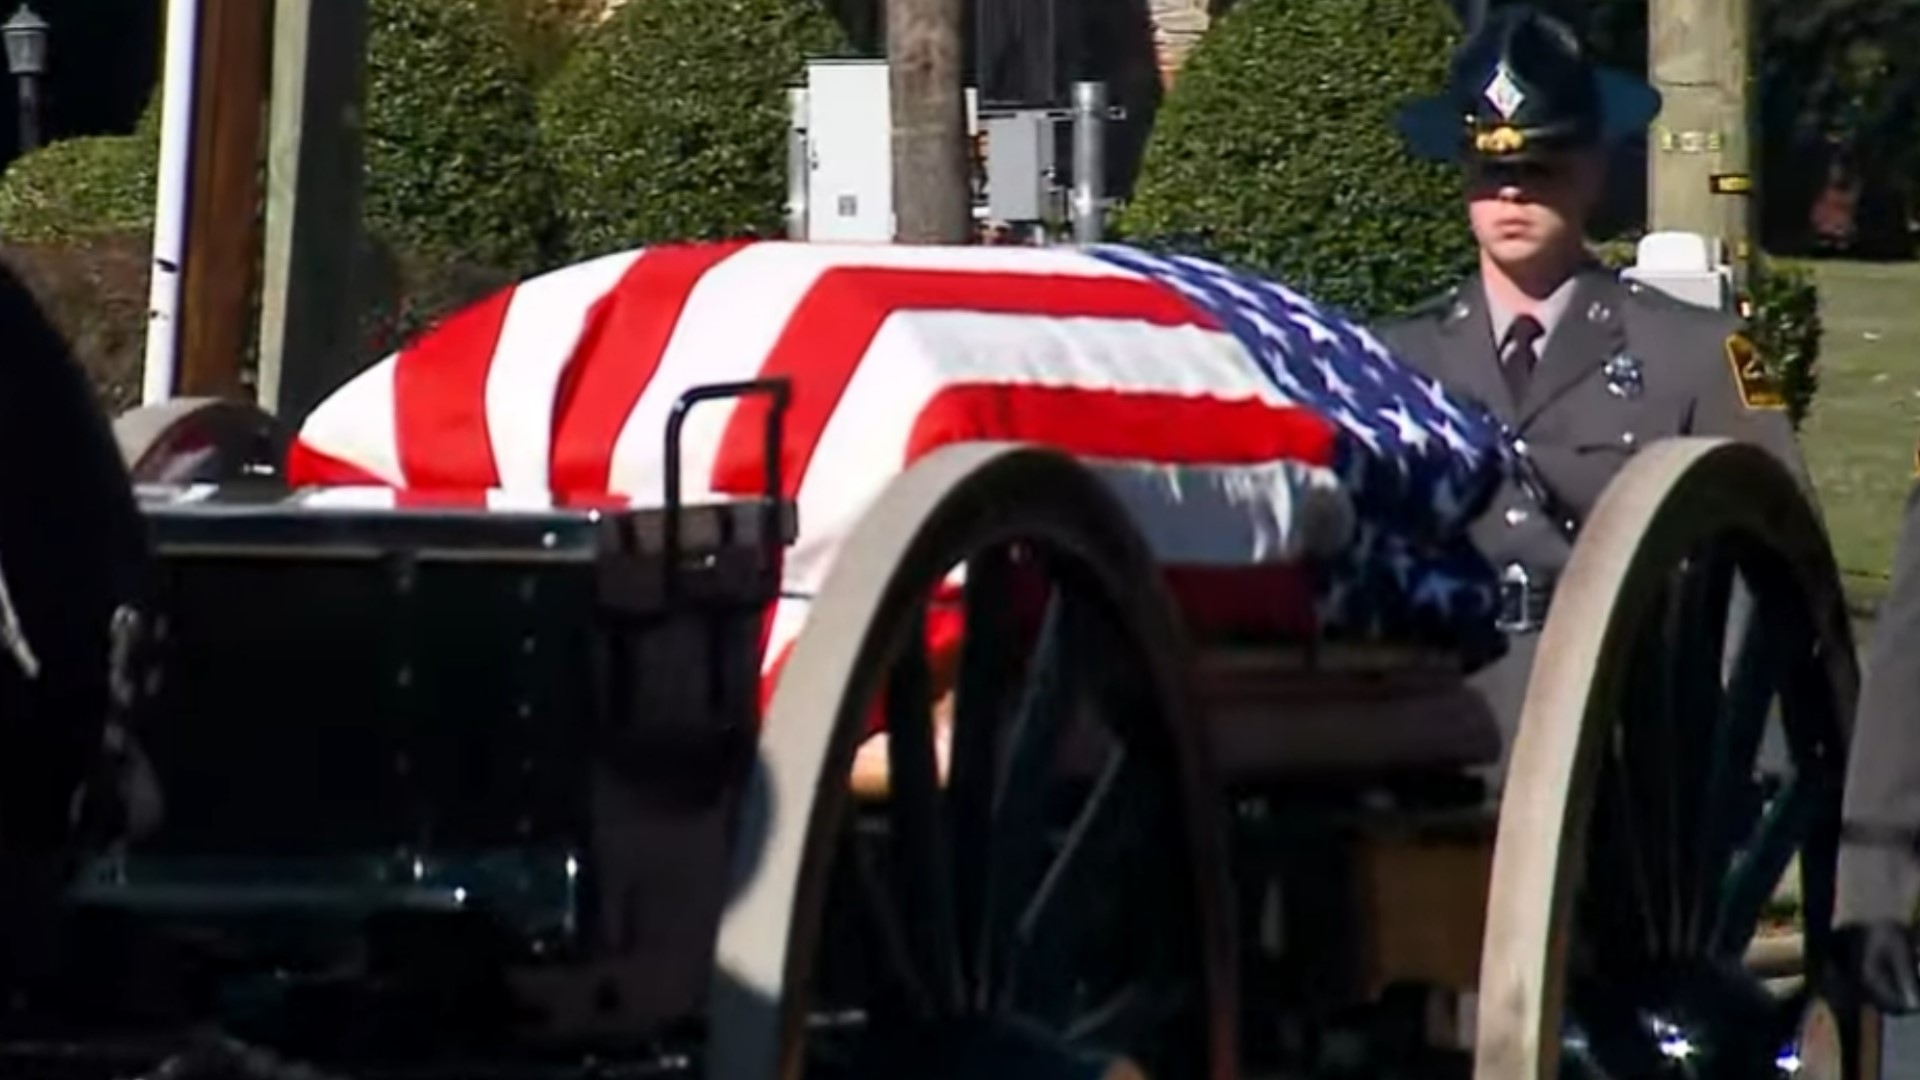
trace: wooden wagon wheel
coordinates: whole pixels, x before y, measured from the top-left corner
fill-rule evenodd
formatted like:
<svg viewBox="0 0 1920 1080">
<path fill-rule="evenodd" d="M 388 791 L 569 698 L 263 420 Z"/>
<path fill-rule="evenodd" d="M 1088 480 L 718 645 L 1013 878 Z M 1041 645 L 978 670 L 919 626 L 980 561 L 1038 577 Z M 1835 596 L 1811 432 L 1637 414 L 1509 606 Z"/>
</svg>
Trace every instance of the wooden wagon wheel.
<svg viewBox="0 0 1920 1080">
<path fill-rule="evenodd" d="M 741 835 L 737 889 L 719 935 L 707 1075 L 732 1080 L 860 1075 L 883 1077 L 1231 1077 L 1234 1066 L 1233 932 L 1228 912 L 1222 811 L 1188 695 L 1178 627 L 1141 540 L 1103 486 L 1070 459 L 1036 448 L 971 443 L 930 454 L 889 487 L 842 551 L 787 662 L 761 732 L 761 767 L 746 792 Z M 953 567 L 965 565 L 965 636 L 951 706 L 951 776 L 938 775 L 924 607 Z M 850 793 L 850 769 L 873 706 L 884 704 L 890 793 L 866 807 Z"/>
<path fill-rule="evenodd" d="M 1872 1076 L 1877 1073 L 1878 1017 L 1834 1011 L 1818 993 L 1830 939 L 1842 778 L 1858 678 L 1837 574 L 1824 531 L 1787 472 L 1762 449 L 1721 440 L 1683 439 L 1647 447 L 1609 487 L 1576 546 L 1543 632 L 1502 800 L 1480 976 L 1476 1080 L 1527 1080 L 1555 1076 L 1658 1077 Z M 1766 906 L 1795 864 L 1799 867 L 1805 977 L 1797 987 L 1770 984 L 1752 963 Z M 1775 723 L 1784 736 L 1785 771 L 1767 776 L 1760 768 L 1762 734 Z"/>
<path fill-rule="evenodd" d="M 270 479 L 280 477 L 289 440 L 286 430 L 274 416 L 248 403 L 212 398 L 182 398 L 129 410 L 114 421 L 115 439 L 135 483 L 214 483 L 245 479 Z"/>
</svg>

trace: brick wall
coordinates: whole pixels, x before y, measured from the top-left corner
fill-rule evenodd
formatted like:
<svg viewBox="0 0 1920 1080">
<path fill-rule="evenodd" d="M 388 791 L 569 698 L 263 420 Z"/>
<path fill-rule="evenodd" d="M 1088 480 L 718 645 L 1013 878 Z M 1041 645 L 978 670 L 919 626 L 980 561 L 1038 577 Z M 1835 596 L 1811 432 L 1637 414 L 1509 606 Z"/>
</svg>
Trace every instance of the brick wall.
<svg viewBox="0 0 1920 1080">
<path fill-rule="evenodd" d="M 1206 0 L 1150 0 L 1150 13 L 1155 25 L 1155 43 L 1164 80 L 1170 81 L 1188 53 L 1208 29 L 1210 17 Z"/>
</svg>

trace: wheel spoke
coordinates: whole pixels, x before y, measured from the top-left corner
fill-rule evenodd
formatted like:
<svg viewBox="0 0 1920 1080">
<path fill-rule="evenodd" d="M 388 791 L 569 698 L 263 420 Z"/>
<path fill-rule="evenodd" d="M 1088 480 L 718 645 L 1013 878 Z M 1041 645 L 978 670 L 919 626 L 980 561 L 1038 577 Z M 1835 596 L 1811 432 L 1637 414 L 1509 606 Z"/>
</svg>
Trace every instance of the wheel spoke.
<svg viewBox="0 0 1920 1080">
<path fill-rule="evenodd" d="M 861 907 L 876 937 L 887 975 L 895 987 L 910 997 L 912 1010 L 924 1017 L 934 1015 L 936 1008 L 925 979 L 913 960 L 908 930 L 892 894 L 886 888 L 874 863 L 874 846 L 870 839 L 855 832 L 848 837 L 853 849 L 851 853 Z"/>
<path fill-rule="evenodd" d="M 1151 1031 L 1190 1007 L 1193 987 L 1184 985 L 1170 986 L 1136 980 L 1124 986 L 1106 998 L 1102 1003 L 1078 1017 L 1065 1027 L 1065 1035 L 1070 1040 L 1112 1047 L 1130 1046 L 1138 1040 L 1138 1033 Z"/>
<path fill-rule="evenodd" d="M 959 935 L 967 954 L 970 1008 L 984 1009 L 995 977 L 993 948 L 987 930 L 987 907 L 991 876 L 992 817 L 998 767 L 997 741 L 1018 673 L 1015 658 L 1019 629 L 1012 605 L 1012 575 L 1006 548 L 997 548 L 968 561 L 964 594 L 964 625 L 953 712 L 952 759 L 948 794 L 952 815 L 955 867 L 987 867 L 984 873 L 959 873 L 955 885 Z"/>
<path fill-rule="evenodd" d="M 1623 918 L 1616 905 L 1590 893 L 1589 912 L 1623 936 L 1618 945 L 1630 944 L 1625 938 L 1636 931 L 1626 923 L 1637 922 L 1641 957 L 1655 956 L 1661 937 L 1656 921 L 1653 890 L 1649 877 L 1649 861 L 1640 839 L 1635 783 L 1627 743 L 1627 732 L 1617 725 L 1612 731 L 1602 767 L 1607 782 L 1599 797 L 1607 807 L 1606 828 L 1596 830 L 1587 881 L 1589 886 L 1612 882 L 1615 871 L 1622 871 L 1631 888 L 1631 905 L 1634 917 Z M 1619 958 L 1603 945 L 1600 951 L 1610 961 Z"/>
<path fill-rule="evenodd" d="M 1728 695 L 1728 681 L 1740 685 L 1741 674 L 1754 670 L 1756 636 L 1764 627 L 1738 578 L 1734 558 L 1718 555 L 1700 560 L 1682 592 L 1686 609 L 1677 617 L 1669 664 L 1674 676 L 1674 720 L 1683 729 L 1678 742 L 1687 751 L 1669 767 L 1676 786 L 1676 812 L 1668 824 L 1684 858 L 1672 882 L 1685 916 L 1676 941 L 1676 955 L 1699 955 L 1712 931 L 1725 864 L 1751 815 L 1746 798 L 1764 724 L 1764 704 L 1756 725 L 1738 697 Z"/>
<path fill-rule="evenodd" d="M 1710 923 L 1706 928 L 1705 947 L 1710 956 L 1723 954 L 1725 939 L 1726 890 L 1737 854 L 1753 837 L 1761 811 L 1755 772 L 1774 701 L 1778 642 L 1768 612 L 1755 603 L 1743 625 L 1734 629 L 1740 640 L 1729 661 L 1719 737 L 1713 745 L 1706 774 L 1699 818 L 1700 871 L 1695 880 L 1697 901 Z"/>
<path fill-rule="evenodd" d="M 1075 664 L 1074 634 L 1077 628 L 1064 596 L 1057 593 L 1048 600 L 1020 706 L 1010 729 L 1006 771 L 994 794 L 991 859 L 986 871 L 988 880 L 981 952 L 998 960 L 993 998 L 1004 1007 L 1013 999 L 1018 975 L 1014 959 L 1021 950 L 1017 929 L 1026 884 L 1042 876 L 1049 834 L 1046 810 L 1054 765 L 1072 701 L 1068 677 Z"/>
<path fill-rule="evenodd" d="M 1684 823 L 1691 820 L 1687 784 L 1701 717 L 1688 709 L 1699 706 L 1701 674 L 1694 665 L 1700 640 L 1687 632 L 1694 629 L 1689 603 L 1699 584 L 1697 563 L 1682 572 L 1668 596 L 1660 632 L 1649 636 L 1649 644 L 1656 650 L 1650 667 L 1657 677 L 1648 681 L 1655 698 L 1652 707 L 1628 719 L 1637 730 L 1630 733 L 1629 744 L 1644 743 L 1648 750 L 1641 760 L 1648 774 L 1657 778 L 1652 797 L 1658 865 L 1648 869 L 1656 908 L 1653 916 L 1660 944 L 1656 956 L 1670 961 L 1687 952 L 1688 914 L 1685 896 L 1690 861 Z"/>
<path fill-rule="evenodd" d="M 1015 933 L 1016 948 L 1022 955 L 1031 949 L 1041 925 L 1070 870 L 1075 866 L 1121 777 L 1125 771 L 1129 758 L 1127 748 L 1121 747 L 1110 754 L 1099 775 L 1088 798 L 1079 811 L 1054 859 L 1048 867 L 1039 885 L 1020 912 Z"/>
<path fill-rule="evenodd" d="M 1713 936 L 1713 954 L 1730 959 L 1742 955 L 1756 932 L 1764 909 L 1799 850 L 1818 809 L 1817 786 L 1798 776 L 1789 781 L 1767 806 L 1749 843 L 1739 852 L 1725 874 Z"/>
<path fill-rule="evenodd" d="M 957 1010 L 963 1002 L 949 849 L 943 836 L 932 714 L 932 682 L 925 648 L 924 615 L 909 623 L 914 628 L 892 670 L 886 693 L 889 775 L 889 807 L 892 829 L 891 855 L 910 933 L 936 1005 Z"/>
</svg>

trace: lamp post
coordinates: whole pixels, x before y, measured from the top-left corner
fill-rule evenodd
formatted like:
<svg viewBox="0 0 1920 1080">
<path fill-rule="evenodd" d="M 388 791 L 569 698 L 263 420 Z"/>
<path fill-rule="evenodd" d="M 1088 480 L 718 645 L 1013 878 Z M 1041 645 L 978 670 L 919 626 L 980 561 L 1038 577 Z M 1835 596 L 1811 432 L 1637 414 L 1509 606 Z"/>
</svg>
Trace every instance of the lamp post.
<svg viewBox="0 0 1920 1080">
<path fill-rule="evenodd" d="M 24 153 L 40 146 L 39 113 L 39 80 L 46 73 L 50 25 L 23 2 L 12 16 L 0 27 L 0 36 L 4 41 L 8 71 L 18 82 L 20 144 Z"/>
</svg>

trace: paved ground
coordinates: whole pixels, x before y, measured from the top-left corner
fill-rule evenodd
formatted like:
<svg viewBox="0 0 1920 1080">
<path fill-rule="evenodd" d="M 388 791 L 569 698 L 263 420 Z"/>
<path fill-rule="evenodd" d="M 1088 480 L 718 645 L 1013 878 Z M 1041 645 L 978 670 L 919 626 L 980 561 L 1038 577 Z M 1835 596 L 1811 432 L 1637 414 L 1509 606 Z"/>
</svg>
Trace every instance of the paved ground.
<svg viewBox="0 0 1920 1080">
<path fill-rule="evenodd" d="M 1920 1017 L 1911 1017 L 1887 1023 L 1883 1074 L 1880 1080 L 1920 1080 Z"/>
</svg>

